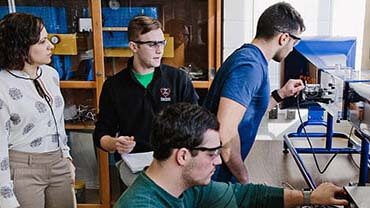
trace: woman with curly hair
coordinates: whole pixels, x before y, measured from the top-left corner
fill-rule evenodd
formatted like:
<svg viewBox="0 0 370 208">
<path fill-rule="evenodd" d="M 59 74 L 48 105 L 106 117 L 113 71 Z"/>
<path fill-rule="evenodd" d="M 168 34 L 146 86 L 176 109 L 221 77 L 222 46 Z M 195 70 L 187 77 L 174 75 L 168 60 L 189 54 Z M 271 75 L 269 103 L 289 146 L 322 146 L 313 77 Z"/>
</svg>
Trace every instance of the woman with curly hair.
<svg viewBox="0 0 370 208">
<path fill-rule="evenodd" d="M 64 102 L 59 85 L 58 71 L 47 65 L 51 62 L 52 51 L 54 47 L 47 38 L 47 33 L 42 19 L 29 14 L 21 13 L 10 13 L 0 20 L 0 207 L 9 208 L 17 207 L 28 208 L 41 208 L 46 207 L 67 208 L 76 206 L 73 189 L 74 177 L 74 168 L 67 144 L 67 137 L 65 131 L 63 114 Z"/>
</svg>

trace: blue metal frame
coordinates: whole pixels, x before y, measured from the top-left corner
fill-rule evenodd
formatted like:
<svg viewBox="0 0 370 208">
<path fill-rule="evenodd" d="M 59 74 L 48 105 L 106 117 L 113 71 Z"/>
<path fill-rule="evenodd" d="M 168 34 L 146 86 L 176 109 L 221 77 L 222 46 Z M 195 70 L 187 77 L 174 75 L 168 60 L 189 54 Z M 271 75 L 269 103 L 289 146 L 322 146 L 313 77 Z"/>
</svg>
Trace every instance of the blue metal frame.
<svg viewBox="0 0 370 208">
<path fill-rule="evenodd" d="M 369 150 L 369 140 L 370 140 L 369 136 L 366 136 L 360 133 L 356 130 L 355 131 L 355 135 L 361 139 L 362 140 L 361 145 L 361 151 L 360 166 L 359 185 L 361 186 L 365 186 L 368 181 L 368 169 L 370 161 Z"/>
<path fill-rule="evenodd" d="M 361 149 L 359 145 L 345 134 L 337 133 L 333 133 L 333 117 L 328 113 L 326 122 L 317 118 L 321 117 L 316 113 L 315 116 L 309 115 L 309 119 L 298 127 L 297 132 L 284 135 L 284 152 L 287 153 L 287 149 L 289 149 L 299 168 L 307 184 L 312 189 L 316 188 L 316 185 L 303 163 L 302 159 L 300 158 L 299 153 L 331 154 L 349 154 L 353 153 L 357 154 L 361 154 L 359 185 L 365 185 L 368 180 L 368 174 L 369 152 L 369 143 L 368 138 L 363 138 L 359 133 L 355 134 L 362 140 Z M 320 137 L 326 137 L 326 146 L 323 148 L 297 148 L 292 145 L 290 138 L 297 137 L 305 137 L 307 136 L 311 138 Z M 317 133 L 307 132 L 307 135 L 302 131 L 304 127 L 310 125 L 321 125 L 326 126 L 326 133 Z M 332 148 L 332 140 L 333 136 L 336 137 L 348 139 L 349 147 L 343 148 Z"/>
<path fill-rule="evenodd" d="M 298 166 L 298 167 L 304 178 L 306 182 L 310 189 L 314 189 L 318 186 L 316 184 L 308 172 L 306 168 L 303 163 L 302 159 L 300 158 L 296 149 L 292 144 L 288 136 L 286 135 L 284 135 L 284 147 L 288 148 L 292 154 L 293 157 Z"/>
</svg>

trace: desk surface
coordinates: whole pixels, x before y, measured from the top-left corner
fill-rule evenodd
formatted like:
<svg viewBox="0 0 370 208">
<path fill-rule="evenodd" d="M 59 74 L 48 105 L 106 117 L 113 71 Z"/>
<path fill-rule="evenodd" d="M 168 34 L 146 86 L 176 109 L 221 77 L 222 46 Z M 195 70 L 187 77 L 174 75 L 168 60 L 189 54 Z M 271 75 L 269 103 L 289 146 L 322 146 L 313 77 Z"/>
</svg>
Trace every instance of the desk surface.
<svg viewBox="0 0 370 208">
<path fill-rule="evenodd" d="M 357 207 L 361 208 L 370 206 L 370 187 L 368 186 L 345 186 L 344 188 L 351 198 Z"/>
<path fill-rule="evenodd" d="M 279 186 L 283 186 L 287 183 L 297 189 L 308 188 L 291 154 L 285 154 L 282 152 L 283 148 L 283 142 L 280 140 L 257 140 L 245 162 L 249 175 L 250 181 L 253 183 L 264 183 L 268 185 Z M 324 182 L 332 182 L 340 186 L 345 186 L 352 182 L 358 183 L 359 171 L 352 162 L 349 155 L 338 154 L 337 156 L 324 174 L 318 172 L 314 163 L 312 154 L 299 154 L 304 161 L 306 167 L 317 184 Z M 324 154 L 322 155 L 316 155 L 321 169 L 325 166 L 326 162 L 330 159 L 331 155 Z M 325 139 L 316 138 L 312 140 L 314 147 L 325 146 Z M 347 145 L 347 141 L 343 139 L 334 139 L 333 144 L 334 147 L 338 147 Z M 307 147 L 307 141 L 301 139 L 293 140 L 293 145 L 301 147 Z M 353 155 L 355 162 L 359 165 L 359 155 Z"/>
</svg>

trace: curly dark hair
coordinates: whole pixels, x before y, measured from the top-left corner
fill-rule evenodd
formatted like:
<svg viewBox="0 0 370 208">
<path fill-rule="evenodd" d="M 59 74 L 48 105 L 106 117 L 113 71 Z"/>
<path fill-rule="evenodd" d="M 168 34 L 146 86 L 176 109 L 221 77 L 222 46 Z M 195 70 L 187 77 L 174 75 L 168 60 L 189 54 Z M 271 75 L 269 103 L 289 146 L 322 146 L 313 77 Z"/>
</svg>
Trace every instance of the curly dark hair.
<svg viewBox="0 0 370 208">
<path fill-rule="evenodd" d="M 158 20 L 148 16 L 141 15 L 135 17 L 130 20 L 128 28 L 128 39 L 131 41 L 136 41 L 139 37 L 139 36 L 149 32 L 153 30 L 161 29 L 162 27 L 161 23 Z"/>
<path fill-rule="evenodd" d="M 30 63 L 29 57 L 28 57 L 30 46 L 35 44 L 39 41 L 41 32 L 44 27 L 44 24 L 42 19 L 33 15 L 24 13 L 11 13 L 3 17 L 0 21 L 0 67 L 3 68 L 13 70 L 23 70 L 24 64 L 25 62 Z"/>
<path fill-rule="evenodd" d="M 302 18 L 300 14 L 288 3 L 284 2 L 280 2 L 273 5 L 266 9 L 259 18 L 257 26 L 256 38 L 260 38 L 269 39 L 273 38 L 277 33 L 282 32 L 294 33 L 300 30 L 301 32 L 305 31 L 305 26 Z"/>
<path fill-rule="evenodd" d="M 190 149 L 199 146 L 203 141 L 205 132 L 210 129 L 218 131 L 219 129 L 219 123 L 217 120 L 216 116 L 206 109 L 199 106 L 186 103 L 177 103 L 172 105 L 171 105 L 160 112 L 154 119 L 152 128 L 150 141 L 154 152 L 154 157 L 158 160 L 165 160 L 169 158 L 174 148 L 180 148 L 184 147 Z"/>
</svg>

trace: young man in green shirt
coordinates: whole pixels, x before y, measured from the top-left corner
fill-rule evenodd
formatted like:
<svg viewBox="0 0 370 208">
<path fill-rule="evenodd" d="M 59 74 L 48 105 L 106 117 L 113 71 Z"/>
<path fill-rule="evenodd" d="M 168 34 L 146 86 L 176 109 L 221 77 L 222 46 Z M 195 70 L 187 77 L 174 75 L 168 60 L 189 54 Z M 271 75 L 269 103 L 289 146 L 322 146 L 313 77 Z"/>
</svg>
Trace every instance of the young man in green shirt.
<svg viewBox="0 0 370 208">
<path fill-rule="evenodd" d="M 305 204 L 340 205 L 346 205 L 348 201 L 341 199 L 336 199 L 335 195 L 344 193 L 343 189 L 330 183 L 321 184 L 318 188 L 308 195 L 296 190 L 285 190 L 281 188 L 250 184 L 235 184 L 210 181 L 217 165 L 221 164 L 220 151 L 222 147 L 219 135 L 219 124 L 216 117 L 207 110 L 198 106 L 184 103 L 178 103 L 164 109 L 154 120 L 151 136 L 151 143 L 154 150 L 154 160 L 150 166 L 140 174 L 133 184 L 125 191 L 116 204 L 114 208 L 133 207 L 187 207 L 191 208 L 196 207 L 270 207 L 294 207 Z"/>
</svg>

